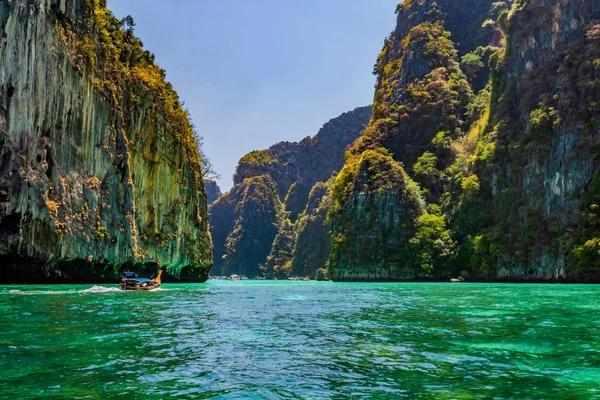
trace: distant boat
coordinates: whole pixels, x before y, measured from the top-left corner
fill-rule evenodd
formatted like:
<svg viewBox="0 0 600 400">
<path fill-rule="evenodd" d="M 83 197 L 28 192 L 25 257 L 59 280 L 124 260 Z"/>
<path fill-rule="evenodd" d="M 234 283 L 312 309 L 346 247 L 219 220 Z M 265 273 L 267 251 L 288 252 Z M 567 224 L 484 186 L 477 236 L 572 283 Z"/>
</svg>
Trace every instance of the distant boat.
<svg viewBox="0 0 600 400">
<path fill-rule="evenodd" d="M 307 275 L 307 277 L 294 276 L 292 277 L 288 277 L 287 280 L 294 281 L 310 281 L 310 279 Z M 276 280 L 276 278 L 273 279 Z"/>
<path fill-rule="evenodd" d="M 310 281 L 310 279 L 307 275 L 306 277 L 295 276 L 293 277 L 289 277 L 288 280 L 301 281 Z"/>
<path fill-rule="evenodd" d="M 126 272 L 121 280 L 120 285 L 121 290 L 152 290 L 160 287 L 161 281 L 161 277 L 163 270 L 159 270 L 157 278 L 141 278 L 133 272 Z"/>
</svg>

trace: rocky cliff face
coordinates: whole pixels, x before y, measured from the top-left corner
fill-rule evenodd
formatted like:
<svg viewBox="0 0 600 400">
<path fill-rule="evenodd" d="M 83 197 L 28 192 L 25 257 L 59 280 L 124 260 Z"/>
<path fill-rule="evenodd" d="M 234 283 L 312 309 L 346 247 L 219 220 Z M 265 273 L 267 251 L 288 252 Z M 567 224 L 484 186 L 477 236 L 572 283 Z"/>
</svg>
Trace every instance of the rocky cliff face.
<svg viewBox="0 0 600 400">
<path fill-rule="evenodd" d="M 425 213 L 425 202 L 422 197 L 417 184 L 411 180 L 399 163 L 395 162 L 386 150 L 365 150 L 356 164 L 348 164 L 337 177 L 333 190 L 334 209 L 331 211 L 333 228 L 330 274 L 333 280 L 356 281 L 389 281 L 414 278 L 417 274 L 409 261 L 414 257 L 409 241 L 416 231 L 418 218 Z"/>
<path fill-rule="evenodd" d="M 310 192 L 307 203 L 295 223 L 286 218 L 280 226 L 278 233 L 273 243 L 270 254 L 263 268 L 265 276 L 269 278 L 286 278 L 291 276 L 310 277 L 316 277 L 318 269 L 324 268 L 327 264 L 331 248 L 331 227 L 327 217 L 332 205 L 331 198 L 331 187 L 332 183 L 331 179 L 327 182 L 317 182 Z"/>
<path fill-rule="evenodd" d="M 235 185 L 233 189 L 221 197 L 211 208 L 211 224 L 215 246 L 215 256 L 221 255 L 220 261 L 215 264 L 215 273 L 245 275 L 249 277 L 262 276 L 261 266 L 265 261 L 270 253 L 272 244 L 283 221 L 284 214 L 283 207 L 277 194 L 277 188 L 272 178 L 266 175 L 245 179 L 241 184 Z"/>
<path fill-rule="evenodd" d="M 327 218 L 332 206 L 331 195 L 331 187 L 332 181 L 316 183 L 310 193 L 306 207 L 302 214 L 300 215 L 296 224 L 297 237 L 294 247 L 291 259 L 292 263 L 292 274 L 298 276 L 306 276 L 313 277 L 317 275 L 317 270 L 325 267 L 328 261 L 331 249 L 331 225 Z"/>
<path fill-rule="evenodd" d="M 500 279 L 553 280 L 587 280 L 599 272 L 595 206 L 598 202 L 592 180 L 598 169 L 598 158 L 600 103 L 600 5 L 595 1 L 554 1 L 532 0 L 516 2 L 505 23 L 508 36 L 506 51 L 498 56 L 494 68 L 492 101 L 498 102 L 481 139 L 486 145 L 495 147 L 492 158 L 478 167 L 486 190 L 481 193 L 483 201 L 492 200 L 491 219 L 493 227 L 483 234 L 489 245 L 483 253 L 497 264 L 494 273 Z"/>
<path fill-rule="evenodd" d="M 330 275 L 337 280 L 362 281 L 440 279 L 461 275 L 473 280 L 546 281 L 587 281 L 600 280 L 600 173 L 597 165 L 600 152 L 600 3 L 590 0 L 476 0 L 467 2 L 454 0 L 408 0 L 397 7 L 398 21 L 375 64 L 377 83 L 370 123 L 342 160 L 344 145 L 331 146 L 322 133 L 299 144 L 281 143 L 269 149 L 251 153 L 240 161 L 235 178 L 238 185 L 253 176 L 269 175 L 286 210 L 262 270 L 269 276 L 305 275 L 328 263 Z M 227 230 L 234 229 L 236 218 L 215 208 L 215 218 L 223 218 Z M 341 128 L 331 138 L 347 137 L 343 132 L 358 132 L 355 128 L 332 124 Z M 345 162 L 338 176 L 326 184 L 327 176 Z"/>
<path fill-rule="evenodd" d="M 226 246 L 228 237 L 232 231 L 235 223 L 235 214 L 236 206 L 239 202 L 244 192 L 242 185 L 236 185 L 229 191 L 216 200 L 209 208 L 209 215 L 211 238 L 212 236 L 214 264 L 211 273 L 215 275 L 221 275 L 223 272 L 223 258 L 226 252 Z"/>
<path fill-rule="evenodd" d="M 330 274 L 335 280 L 397 280 L 434 277 L 433 256 L 419 248 L 419 239 L 428 229 L 426 224 L 420 225 L 421 217 L 426 213 L 425 200 L 436 203 L 446 201 L 441 171 L 451 166 L 454 160 L 452 144 L 465 137 L 476 112 L 471 106 L 476 98 L 468 77 L 461 68 L 461 54 L 480 61 L 487 51 L 483 48 L 475 55 L 476 47 L 492 40 L 493 34 L 483 34 L 481 24 L 492 11 L 492 1 L 478 1 L 468 5 L 449 1 L 433 1 L 422 0 L 405 2 L 398 6 L 397 28 L 386 41 L 373 72 L 378 76 L 371 122 L 364 134 L 355 144 L 334 186 L 334 204 L 332 212 L 333 232 Z M 455 38 L 463 41 L 460 50 Z M 442 219 L 440 228 L 446 225 Z"/>
<path fill-rule="evenodd" d="M 387 40 L 375 68 L 378 79 L 371 123 L 354 148 L 334 186 L 332 254 L 329 267 L 335 280 L 390 280 L 415 278 L 444 279 L 460 273 L 473 279 L 553 281 L 593 279 L 600 269 L 598 259 L 600 220 L 597 209 L 600 199 L 600 178 L 597 172 L 600 50 L 600 4 L 589 0 L 538 0 L 457 2 L 450 0 L 413 0 L 398 6 L 398 27 Z M 422 188 L 412 194 L 429 202 L 426 212 L 420 201 L 407 202 L 394 196 L 395 187 L 386 187 L 387 177 L 374 192 L 371 181 L 382 172 L 381 167 L 363 168 L 365 154 L 373 151 L 388 152 Z M 349 244 L 369 243 L 375 253 L 371 261 Z M 399 228 L 395 215 L 411 212 L 406 228 Z M 403 232 L 389 236 L 390 227 Z M 402 251 L 401 261 L 393 250 Z"/>
<path fill-rule="evenodd" d="M 297 240 L 296 226 L 287 218 L 280 223 L 277 234 L 272 244 L 270 253 L 261 269 L 265 277 L 288 277 L 292 275 L 292 263 L 294 247 Z"/>
<path fill-rule="evenodd" d="M 41 278 L 71 280 L 112 280 L 125 268 L 154 271 L 158 264 L 176 275 L 195 280 L 205 280 L 212 261 L 210 236 L 208 232 L 206 195 L 199 168 L 199 155 L 193 139 L 191 126 L 172 88 L 164 80 L 164 72 L 153 64 L 153 56 L 143 50 L 131 27 L 113 17 L 101 1 L 83 2 L 73 0 L 1 0 L 0 5 L 0 69 L 0 259 L 2 264 L 18 266 L 9 274 L 1 274 L 3 279 L 29 269 L 26 273 Z"/>
<path fill-rule="evenodd" d="M 235 186 L 210 207 L 210 223 L 214 242 L 215 262 L 214 273 L 244 273 L 252 275 L 257 271 L 268 276 L 286 277 L 291 274 L 314 275 L 316 269 L 323 267 L 327 258 L 319 249 L 319 266 L 307 267 L 300 263 L 297 268 L 292 266 L 299 229 L 304 233 L 301 246 L 297 253 L 304 258 L 312 258 L 304 252 L 311 251 L 305 246 L 312 244 L 318 249 L 328 246 L 325 234 L 311 224 L 315 218 L 319 220 L 318 224 L 325 224 L 326 208 L 307 207 L 307 203 L 320 202 L 320 198 L 308 201 L 314 185 L 328 180 L 334 171 L 342 167 L 344 160 L 344 152 L 360 135 L 371 115 L 371 107 L 362 107 L 341 115 L 325 124 L 316 136 L 307 138 L 298 143 L 283 142 L 264 150 L 251 152 L 240 160 L 234 179 Z M 259 220 L 244 214 L 243 207 L 238 214 L 234 215 L 235 204 L 245 204 L 243 196 L 248 183 L 261 176 L 271 178 L 276 188 L 276 199 L 269 196 L 264 197 L 263 210 L 269 207 L 275 212 L 261 224 Z M 261 256 L 253 257 L 251 264 L 246 257 L 230 261 L 229 251 L 241 255 L 237 240 L 230 240 L 235 234 L 236 225 L 239 229 L 247 229 L 237 222 L 249 218 L 256 222 L 247 234 L 257 241 L 254 245 L 268 250 L 259 252 Z M 306 235 L 311 230 L 319 231 L 322 235 L 310 240 Z M 276 236 L 271 235 L 272 223 L 277 223 Z M 299 217 L 305 218 L 302 223 L 298 222 Z M 269 231 L 265 236 L 262 231 Z"/>
<path fill-rule="evenodd" d="M 212 180 L 206 180 L 205 178 L 204 183 L 206 189 L 208 205 L 212 205 L 218 198 L 222 196 L 222 194 L 221 190 L 216 181 Z"/>
<path fill-rule="evenodd" d="M 271 176 L 277 184 L 279 193 L 282 200 L 289 194 L 299 203 L 302 211 L 306 202 L 310 190 L 315 183 L 325 181 L 329 178 L 332 172 L 341 168 L 344 161 L 344 151 L 361 135 L 371 116 L 371 106 L 357 108 L 327 122 L 314 137 L 308 137 L 297 143 L 281 142 L 265 150 L 251 152 L 240 160 L 234 176 L 234 184 L 238 184 L 245 178 L 266 174 Z M 297 187 L 290 192 L 290 187 L 296 183 Z"/>
</svg>

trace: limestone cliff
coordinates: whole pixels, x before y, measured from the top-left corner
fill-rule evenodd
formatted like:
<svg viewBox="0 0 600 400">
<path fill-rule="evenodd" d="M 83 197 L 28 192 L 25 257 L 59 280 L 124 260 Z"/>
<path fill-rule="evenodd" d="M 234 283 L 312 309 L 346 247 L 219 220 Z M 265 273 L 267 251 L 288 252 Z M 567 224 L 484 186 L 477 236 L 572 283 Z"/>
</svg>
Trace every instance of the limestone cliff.
<svg viewBox="0 0 600 400">
<path fill-rule="evenodd" d="M 333 231 L 330 273 L 335 280 L 397 280 L 433 277 L 433 256 L 419 248 L 420 229 L 429 230 L 420 218 L 426 213 L 425 199 L 435 203 L 445 201 L 443 180 L 439 172 L 453 163 L 452 144 L 466 135 L 477 111 L 470 107 L 476 99 L 468 77 L 461 68 L 461 55 L 480 58 L 486 53 L 485 49 L 475 54 L 476 47 L 484 46 L 497 37 L 492 32 L 482 32 L 482 23 L 492 12 L 492 0 L 478 0 L 469 5 L 449 0 L 438 1 L 416 0 L 399 4 L 397 26 L 385 43 L 374 69 L 377 79 L 372 118 L 369 126 L 350 152 L 345 165 L 334 186 L 334 204 L 331 216 Z"/>
<path fill-rule="evenodd" d="M 344 167 L 334 186 L 334 205 L 331 214 L 333 236 L 330 269 L 334 279 L 347 280 L 445 279 L 461 274 L 472 279 L 529 281 L 576 281 L 596 279 L 600 273 L 599 251 L 600 247 L 600 176 L 598 172 L 600 59 L 600 4 L 592 0 L 536 0 L 459 2 L 451 0 L 411 0 L 399 5 L 397 26 L 385 43 L 374 70 L 378 78 L 371 123 L 349 154 Z M 392 196 L 395 189 L 384 185 L 373 192 L 370 181 L 383 172 L 380 167 L 363 168 L 365 154 L 374 151 L 389 154 L 420 187 L 419 193 L 429 204 L 426 212 L 419 202 L 377 200 Z M 398 228 L 393 216 L 402 210 L 413 212 L 412 224 L 391 236 L 399 241 L 391 246 L 389 228 Z M 368 242 L 375 255 L 370 261 L 355 247 Z M 395 250 L 402 251 L 401 262 Z"/>
<path fill-rule="evenodd" d="M 244 190 L 241 185 L 237 185 L 217 199 L 209 208 L 209 213 L 210 229 L 213 246 L 214 265 L 211 273 L 215 275 L 221 275 L 223 272 L 223 258 L 226 252 L 227 239 L 233 228 L 236 221 L 235 216 L 236 206 L 241 199 Z"/>
<path fill-rule="evenodd" d="M 295 276 L 304 276 L 315 277 L 318 269 L 324 268 L 327 264 L 331 249 L 331 227 L 330 221 L 326 218 L 332 207 L 331 194 L 331 187 L 332 181 L 316 183 L 310 193 L 307 204 L 305 209 L 299 217 L 296 224 L 297 238 L 295 242 L 291 259 L 292 263 L 292 274 Z"/>
<path fill-rule="evenodd" d="M 222 194 L 221 190 L 216 181 L 212 180 L 209 180 L 205 179 L 204 181 L 205 189 L 206 187 L 207 199 L 208 205 L 212 205 Z"/>
<path fill-rule="evenodd" d="M 269 276 L 286 277 L 291 274 L 314 275 L 316 269 L 324 267 L 326 259 L 323 255 L 323 251 L 318 251 L 319 266 L 292 268 L 298 230 L 309 232 L 314 228 L 306 226 L 309 218 L 318 218 L 323 224 L 327 210 L 308 207 L 309 196 L 314 185 L 328 180 L 334 171 L 339 170 L 344 162 L 344 152 L 360 135 L 371 115 L 371 107 L 361 107 L 333 119 L 324 125 L 315 137 L 308 137 L 298 143 L 282 142 L 275 145 L 266 150 L 254 151 L 243 157 L 238 164 L 234 178 L 234 187 L 213 204 L 210 209 L 210 224 L 214 242 L 215 264 L 214 273 L 248 273 L 252 274 L 261 267 L 260 272 Z M 241 220 L 254 217 L 245 215 L 242 211 L 254 209 L 242 207 L 240 213 L 235 214 L 236 204 L 246 203 L 243 197 L 250 178 L 269 176 L 276 186 L 276 200 L 266 196 L 264 204 L 274 208 L 272 216 L 279 215 L 281 209 L 282 214 L 277 218 L 268 218 L 260 227 L 258 219 L 247 234 L 254 237 L 256 247 L 269 249 L 265 253 L 261 250 L 261 257 L 252 257 L 252 265 L 247 264 L 249 260 L 243 257 L 236 268 L 230 259 L 229 253 L 242 254 L 236 246 L 242 242 L 235 240 L 229 240 L 235 232 L 236 226 L 241 229 L 250 225 L 238 224 Z M 311 240 L 304 235 L 298 255 L 303 258 L 311 258 L 304 253 Z M 328 247 L 326 235 L 313 238 L 322 242 L 312 242 L 317 248 Z M 276 236 L 262 234 L 263 230 L 270 232 L 273 222 L 277 220 Z M 297 221 L 301 214 L 304 218 L 303 223 Z M 241 264 L 246 264 L 243 272 Z"/>
<path fill-rule="evenodd" d="M 0 274 L 2 279 L 15 280 L 40 278 L 76 281 L 112 281 L 125 268 L 153 271 L 159 264 L 173 274 L 192 280 L 205 280 L 212 261 L 210 236 L 208 232 L 206 195 L 199 166 L 199 157 L 188 118 L 171 86 L 164 81 L 165 73 L 153 64 L 153 55 L 142 49 L 141 41 L 134 36 L 131 20 L 119 21 L 106 10 L 104 1 L 52 0 L 0 0 L 0 7 L 0 85 L 0 264 L 15 267 L 11 272 Z"/>
<path fill-rule="evenodd" d="M 284 219 L 279 226 L 277 234 L 273 240 L 270 253 L 261 269 L 267 278 L 271 278 L 275 277 L 280 278 L 292 276 L 292 262 L 294 247 L 297 239 L 296 226 L 288 219 Z"/>
<path fill-rule="evenodd" d="M 311 188 L 315 183 L 325 181 L 329 178 L 332 172 L 341 168 L 344 161 L 344 151 L 361 135 L 371 116 L 371 106 L 354 109 L 331 120 L 324 125 L 314 137 L 307 137 L 298 143 L 292 142 L 281 142 L 265 150 L 251 152 L 240 160 L 234 176 L 234 184 L 238 184 L 245 178 L 266 174 L 271 176 L 276 182 L 281 199 L 291 196 L 289 202 L 295 201 L 293 220 L 303 210 Z M 297 184 L 294 189 L 290 190 L 293 184 Z"/>
<path fill-rule="evenodd" d="M 307 203 L 296 221 L 292 222 L 288 219 L 284 220 L 274 241 L 269 255 L 263 269 L 266 277 L 286 278 L 291 276 L 310 277 L 314 278 L 317 274 L 317 270 L 326 266 L 330 255 L 331 228 L 327 216 L 332 207 L 331 194 L 331 180 L 327 182 L 319 182 L 315 184 L 309 194 Z"/>
<path fill-rule="evenodd" d="M 600 3 L 592 0 L 531 0 L 516 2 L 504 22 L 508 37 L 505 52 L 494 59 L 492 110 L 487 127 L 481 132 L 480 141 L 488 148 L 493 148 L 493 154 L 474 169 L 482 176 L 481 200 L 490 205 L 488 222 L 493 226 L 483 231 L 476 256 L 483 261 L 486 273 L 492 273 L 500 279 L 535 280 L 584 280 L 597 277 L 600 272 L 597 216 L 598 190 L 593 183 L 597 182 L 600 135 Z M 497 265 L 490 270 L 489 263 Z"/>
<path fill-rule="evenodd" d="M 333 280 L 356 281 L 389 281 L 414 278 L 418 274 L 410 261 L 414 257 L 409 241 L 416 231 L 418 219 L 426 210 L 418 185 L 408 176 L 400 164 L 394 161 L 388 152 L 382 149 L 364 151 L 357 163 L 347 164 L 337 177 L 333 190 L 334 207 L 331 213 L 333 226 L 330 274 Z"/>
<path fill-rule="evenodd" d="M 222 273 L 226 275 L 235 274 L 245 275 L 249 277 L 262 276 L 260 266 L 265 262 L 271 250 L 271 246 L 283 221 L 283 207 L 277 195 L 277 189 L 275 183 L 269 175 L 247 178 L 218 200 L 212 207 L 211 223 L 221 223 L 213 231 L 215 235 L 215 248 L 222 244 L 223 237 L 225 237 L 223 256 L 220 264 Z M 214 254 L 219 255 L 222 250 L 216 249 Z M 230 225 L 231 229 L 227 230 Z"/>
</svg>

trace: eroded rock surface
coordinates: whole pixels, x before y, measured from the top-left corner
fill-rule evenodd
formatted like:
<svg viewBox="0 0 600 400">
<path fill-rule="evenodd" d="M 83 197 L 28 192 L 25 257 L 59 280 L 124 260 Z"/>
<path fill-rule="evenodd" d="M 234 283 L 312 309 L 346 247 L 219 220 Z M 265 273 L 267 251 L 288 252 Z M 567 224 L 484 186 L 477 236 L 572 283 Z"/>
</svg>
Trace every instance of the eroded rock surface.
<svg viewBox="0 0 600 400">
<path fill-rule="evenodd" d="M 7 274 L 0 274 L 1 279 L 27 280 L 27 276 L 68 281 L 113 281 L 124 268 L 154 271 L 159 264 L 173 274 L 192 280 L 205 280 L 213 259 L 208 228 L 206 195 L 190 125 L 171 86 L 164 81 L 164 72 L 153 64 L 153 55 L 143 52 L 131 29 L 126 29 L 101 4 L 71 0 L 1 0 L 0 5 L 0 86 L 0 261 L 14 268 Z M 113 46 L 114 55 L 108 45 L 120 39 L 122 46 Z"/>
</svg>

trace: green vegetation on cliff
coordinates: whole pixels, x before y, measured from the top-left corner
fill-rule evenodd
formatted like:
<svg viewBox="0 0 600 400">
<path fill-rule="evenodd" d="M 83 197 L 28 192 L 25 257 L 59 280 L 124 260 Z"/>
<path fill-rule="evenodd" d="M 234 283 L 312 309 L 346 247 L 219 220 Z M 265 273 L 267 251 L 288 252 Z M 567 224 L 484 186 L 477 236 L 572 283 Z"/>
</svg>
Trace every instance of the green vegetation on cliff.
<svg viewBox="0 0 600 400">
<path fill-rule="evenodd" d="M 4 155 L 0 177 L 0 259 L 16 266 L 14 274 L 31 275 L 41 279 L 113 281 L 125 267 L 155 272 L 158 265 L 181 277 L 194 280 L 204 280 L 212 263 L 211 241 L 208 231 L 206 195 L 202 179 L 200 155 L 189 116 L 172 87 L 165 79 L 165 72 L 154 64 L 154 58 L 134 35 L 132 18 L 118 20 L 107 10 L 105 0 L 49 0 L 42 2 L 15 0 L 2 3 L 1 35 L 5 38 L 0 44 L 3 66 L 0 97 L 0 153 Z"/>
<path fill-rule="evenodd" d="M 263 150 L 250 152 L 239 161 L 234 178 L 234 187 L 213 204 L 210 210 L 210 223 L 214 242 L 215 262 L 214 273 L 242 273 L 242 264 L 249 262 L 244 268 L 254 271 L 260 267 L 261 274 L 271 277 L 286 278 L 292 275 L 309 276 L 314 277 L 317 269 L 325 267 L 329 254 L 329 224 L 326 218 L 330 205 L 328 192 L 330 184 L 326 184 L 334 171 L 340 169 L 344 161 L 344 152 L 361 133 L 371 116 L 371 107 L 360 107 L 327 122 L 314 137 L 307 137 L 298 143 L 282 142 Z M 240 259 L 230 262 L 228 254 L 239 252 L 240 241 L 226 241 L 229 236 L 235 234 L 234 225 L 247 217 L 244 212 L 234 215 L 233 204 L 242 204 L 246 201 L 243 197 L 243 189 L 248 179 L 268 175 L 276 185 L 277 199 L 269 200 L 268 206 L 274 208 L 275 214 L 279 215 L 279 207 L 283 208 L 283 214 L 277 218 L 277 236 L 256 234 L 256 246 L 269 251 L 249 260 L 241 252 Z M 240 226 L 242 230 L 251 229 L 247 234 L 271 230 L 273 218 L 263 220 L 261 227 L 258 220 L 250 229 L 248 225 Z M 229 265 L 228 269 L 222 268 L 225 264 Z"/>
<path fill-rule="evenodd" d="M 503 24 L 508 34 L 506 52 L 497 56 L 492 75 L 492 101 L 498 99 L 487 126 L 482 132 L 482 139 L 493 151 L 475 167 L 485 190 L 481 192 L 482 201 L 491 205 L 489 226 L 482 235 L 490 244 L 479 257 L 496 263 L 496 273 L 504 276 L 523 275 L 532 279 L 584 279 L 598 272 L 587 251 L 597 235 L 587 222 L 587 207 L 594 203 L 594 178 L 598 154 L 596 117 L 600 114 L 598 91 L 600 75 L 592 62 L 600 57 L 599 37 L 594 38 L 594 27 L 588 23 L 597 20 L 600 11 L 589 1 L 576 2 L 571 1 L 558 5 L 560 14 L 536 7 L 536 2 L 517 2 L 506 16 Z M 515 77 L 510 71 L 520 71 Z"/>
<path fill-rule="evenodd" d="M 259 266 L 264 263 L 271 251 L 271 246 L 277 235 L 283 219 L 283 207 L 278 197 L 275 183 L 270 176 L 264 175 L 245 179 L 231 194 L 239 194 L 234 203 L 233 223 L 232 228 L 227 237 L 225 245 L 226 250 L 223 258 L 222 273 L 226 275 L 234 273 L 251 277 L 262 275 Z"/>
<path fill-rule="evenodd" d="M 292 262 L 292 270 L 296 276 L 307 276 L 312 277 L 316 275 L 319 269 L 323 268 L 327 265 L 331 249 L 331 226 L 330 222 L 327 218 L 332 206 L 331 191 L 331 186 L 335 178 L 335 173 L 333 178 L 326 182 L 318 182 L 311 190 L 305 209 L 299 217 L 296 226 L 298 236 L 295 244 Z"/>
<path fill-rule="evenodd" d="M 270 253 L 261 269 L 266 277 L 271 278 L 276 277 L 280 278 L 292 276 L 292 262 L 294 247 L 297 239 L 295 226 L 289 219 L 285 219 L 279 226 L 279 230 L 272 244 Z"/>
<path fill-rule="evenodd" d="M 80 15 L 74 20 L 69 14 L 62 11 L 60 7 L 55 7 L 57 27 L 61 41 L 74 68 L 81 70 L 87 68 L 96 90 L 115 107 L 121 108 L 125 115 L 145 106 L 157 107 L 169 129 L 185 146 L 191 163 L 200 165 L 200 155 L 196 145 L 191 122 L 187 111 L 183 109 L 178 95 L 166 78 L 166 71 L 154 64 L 155 56 L 147 50 L 144 50 L 142 41 L 134 35 L 135 24 L 133 18 L 129 16 L 121 20 L 115 17 L 107 8 L 106 0 L 84 0 L 81 5 Z"/>
<path fill-rule="evenodd" d="M 476 279 L 545 280 L 573 280 L 590 278 L 598 273 L 599 237 L 596 211 L 598 200 L 597 186 L 598 114 L 600 29 L 596 24 L 600 10 L 587 0 L 478 1 L 461 5 L 449 0 L 417 0 L 398 5 L 398 27 L 386 41 L 374 71 L 378 77 L 371 124 L 350 152 L 334 190 L 336 205 L 331 215 L 334 234 L 330 268 L 334 279 L 405 280 L 407 268 L 415 268 L 415 277 L 436 278 L 455 276 L 462 273 Z M 355 207 L 376 198 L 370 185 L 357 184 L 371 178 L 384 194 L 394 186 L 387 163 L 370 169 L 359 167 L 363 156 L 382 146 L 422 188 L 418 191 L 430 205 L 396 247 L 403 255 L 404 270 L 399 269 L 394 247 L 370 260 L 356 262 L 350 274 L 343 269 L 362 254 L 346 244 L 348 232 L 354 232 L 351 243 L 369 243 L 372 249 L 388 249 L 390 228 L 397 224 L 390 215 L 406 206 L 400 203 L 364 222 L 369 212 L 343 213 L 344 207 Z"/>
<path fill-rule="evenodd" d="M 413 250 L 409 241 L 417 231 L 419 217 L 427 211 L 418 186 L 407 174 L 399 163 L 394 160 L 388 151 L 382 148 L 364 151 L 360 157 L 350 159 L 339 174 L 332 189 L 333 206 L 330 216 L 333 225 L 330 264 L 331 277 L 335 280 L 386 280 L 411 279 L 421 274 L 410 261 L 414 259 Z"/>
<path fill-rule="evenodd" d="M 358 140 L 332 146 L 318 135 L 296 144 L 280 143 L 266 150 L 251 153 L 241 160 L 234 180 L 239 185 L 245 178 L 266 174 L 273 178 L 286 213 L 280 223 L 265 270 L 271 276 L 311 275 L 325 266 L 334 280 L 446 279 L 460 275 L 482 280 L 548 281 L 587 280 L 600 278 L 600 177 L 598 169 L 600 126 L 600 10 L 593 0 L 476 0 L 465 2 L 450 0 L 411 0 L 397 6 L 397 27 L 388 37 L 373 69 L 377 79 L 370 122 Z M 333 170 L 341 170 L 334 179 L 325 184 Z M 316 245 L 324 239 L 327 245 Z"/>
</svg>

